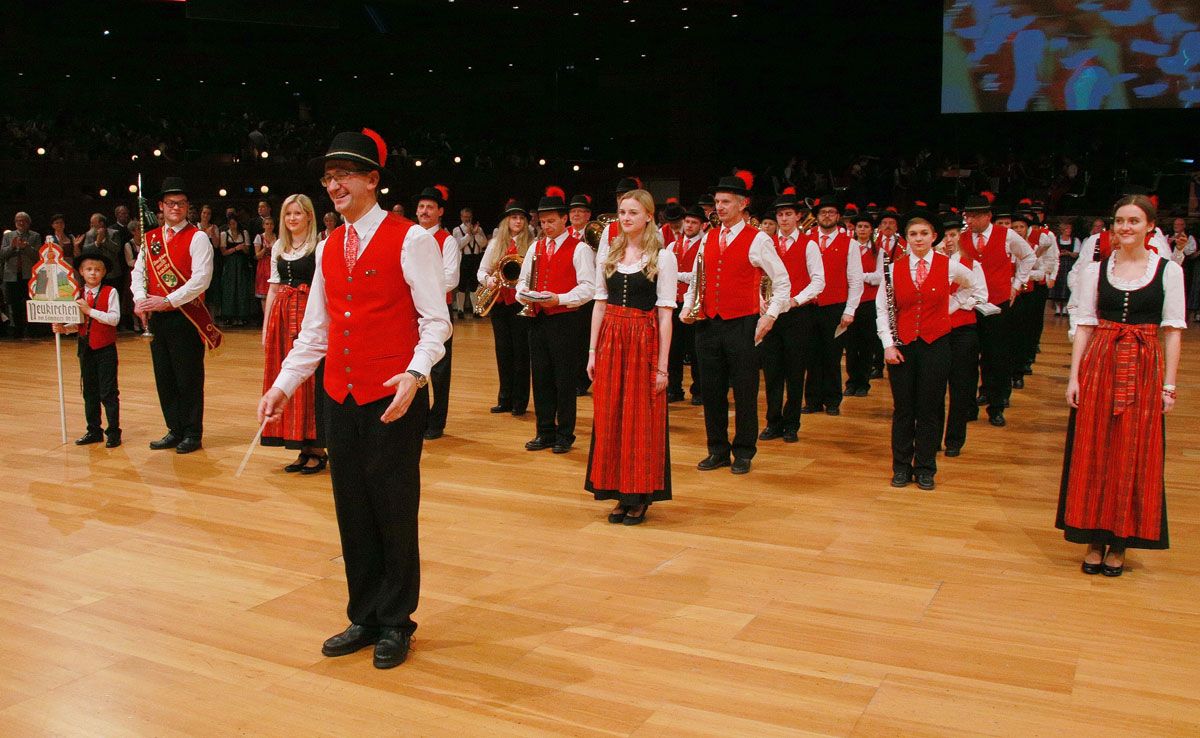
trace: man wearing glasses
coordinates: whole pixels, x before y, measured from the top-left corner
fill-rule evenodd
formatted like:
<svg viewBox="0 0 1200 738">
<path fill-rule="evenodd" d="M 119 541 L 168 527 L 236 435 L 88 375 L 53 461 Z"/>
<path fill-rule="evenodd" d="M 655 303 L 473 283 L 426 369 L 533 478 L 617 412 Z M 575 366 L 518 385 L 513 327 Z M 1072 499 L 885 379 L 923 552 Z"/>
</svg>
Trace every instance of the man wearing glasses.
<svg viewBox="0 0 1200 738">
<path fill-rule="evenodd" d="M 183 179 L 176 177 L 166 177 L 158 201 L 166 224 L 145 234 L 147 247 L 139 252 L 131 277 L 134 311 L 148 326 L 154 337 L 151 343 L 152 362 L 160 405 L 169 432 L 159 440 L 150 443 L 150 448 L 156 450 L 175 448 L 177 454 L 186 454 L 202 448 L 205 349 L 220 346 L 221 337 L 204 305 L 203 296 L 212 278 L 213 247 L 207 235 L 187 220 L 189 202 Z"/>
<path fill-rule="evenodd" d="M 438 243 L 424 228 L 379 208 L 376 194 L 382 178 L 386 181 L 386 146 L 378 133 L 368 130 L 338 133 L 325 156 L 314 158 L 309 165 L 321 173 L 321 183 L 345 223 L 334 230 L 316 253 L 316 271 L 300 332 L 273 386 L 261 398 L 258 409 L 259 421 L 279 416 L 291 395 L 325 357 L 324 386 L 330 399 L 326 415 L 333 494 L 347 578 L 349 628 L 324 642 L 322 653 L 330 657 L 346 656 L 373 644 L 375 668 L 392 668 L 405 661 L 416 624 L 411 617 L 418 604 L 420 569 L 418 542 L 419 466 L 429 407 L 427 376 L 443 355 L 452 331 L 446 300 L 447 282 Z"/>
</svg>

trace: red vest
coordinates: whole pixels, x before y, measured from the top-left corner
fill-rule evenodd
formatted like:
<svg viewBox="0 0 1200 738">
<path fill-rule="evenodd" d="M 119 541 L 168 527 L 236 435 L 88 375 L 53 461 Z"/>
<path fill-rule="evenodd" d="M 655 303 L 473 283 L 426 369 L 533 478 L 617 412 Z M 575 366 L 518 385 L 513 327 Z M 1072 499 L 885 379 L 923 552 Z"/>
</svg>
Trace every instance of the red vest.
<svg viewBox="0 0 1200 738">
<path fill-rule="evenodd" d="M 690 247 L 685 247 L 686 239 L 681 234 L 677 240 L 675 249 L 678 265 L 678 272 L 684 273 L 693 271 L 697 254 L 704 238 L 697 238 L 694 245 Z M 677 289 L 677 302 L 682 303 L 689 288 L 688 284 L 680 282 Z"/>
<path fill-rule="evenodd" d="M 191 278 L 192 271 L 190 245 L 193 237 L 201 231 L 189 222 L 180 232 L 176 234 L 166 248 L 171 262 L 185 281 Z M 147 294 L 165 298 L 169 294 L 179 288 L 182 284 L 168 288 L 161 283 L 153 269 L 147 264 L 145 269 L 148 285 Z M 174 310 L 178 308 L 168 307 L 167 310 Z M 156 230 L 163 231 L 165 225 Z M 204 295 L 196 299 L 203 301 Z"/>
<path fill-rule="evenodd" d="M 660 228 L 660 235 L 662 236 L 664 244 L 669 244 L 675 241 L 677 235 L 669 223 L 664 223 Z"/>
<path fill-rule="evenodd" d="M 797 230 L 792 237 L 793 241 L 786 253 L 780 256 L 787 270 L 792 294 L 788 297 L 794 297 L 807 287 L 811 281 L 806 258 L 808 238 Z M 781 235 L 775 238 L 776 244 L 780 243 Z"/>
<path fill-rule="evenodd" d="M 976 311 L 973 309 L 959 309 L 950 314 L 950 322 L 953 329 L 964 325 L 972 325 L 976 323 Z M 966 268 L 973 270 L 974 262 L 968 255 L 960 253 L 960 264 Z"/>
<path fill-rule="evenodd" d="M 536 284 L 532 287 L 533 291 L 546 291 L 561 295 L 570 291 L 578 285 L 578 279 L 573 260 L 575 250 L 582 243 L 569 234 L 563 244 L 556 249 L 552 257 L 547 256 L 546 246 L 548 239 L 542 238 L 536 243 Z M 545 307 L 535 304 L 534 309 L 535 314 L 543 313 L 547 315 L 553 315 L 577 309 L 563 306 Z"/>
<path fill-rule="evenodd" d="M 401 257 L 405 237 L 412 223 L 388 214 L 355 264 L 352 272 L 348 272 L 344 254 L 345 226 L 338 226 L 326 242 L 322 263 L 327 305 L 330 318 L 324 382 L 325 390 L 333 400 L 341 404 L 350 393 L 359 404 L 365 404 L 394 394 L 394 389 L 382 385 L 390 378 L 406 371 L 419 341 L 418 314 L 404 276 Z"/>
<path fill-rule="evenodd" d="M 979 253 L 975 246 L 976 234 L 969 229 L 964 230 L 960 235 L 960 244 L 967 255 L 981 263 L 983 269 L 988 290 L 988 302 L 998 306 L 1010 299 L 1014 269 L 1011 259 L 1007 252 L 1006 243 L 1008 228 L 993 223 L 991 237 L 984 245 L 983 252 Z"/>
<path fill-rule="evenodd" d="M 445 244 L 450 236 L 449 232 L 443 229 L 440 229 L 433 235 L 438 244 L 440 249 L 440 253 L 444 256 L 445 250 Z M 454 291 L 453 289 L 446 292 L 446 302 L 448 305 L 452 303 Z M 457 249 L 457 240 L 453 246 Z"/>
<path fill-rule="evenodd" d="M 889 238 L 893 241 L 889 247 L 885 245 L 885 237 L 880 233 L 875 236 L 874 242 L 877 249 L 886 248 L 888 251 L 889 260 L 893 262 L 904 252 L 907 245 L 906 240 L 901 237 L 897 234 L 894 234 Z"/>
<path fill-rule="evenodd" d="M 825 287 L 817 298 L 817 304 L 823 306 L 846 303 L 848 296 L 847 262 L 851 239 L 847 233 L 840 231 L 831 240 L 822 255 L 825 277 Z M 822 234 L 818 233 L 813 239 L 819 244 Z"/>
<path fill-rule="evenodd" d="M 856 239 L 852 241 L 852 245 L 859 248 L 862 264 L 862 270 L 864 275 L 872 273 L 876 270 L 879 258 L 879 253 L 877 249 L 868 247 L 864 252 L 861 245 Z M 878 285 L 867 284 L 864 279 L 862 297 L 860 301 L 860 305 L 867 303 L 869 301 L 874 301 L 878 290 Z"/>
<path fill-rule="evenodd" d="M 949 258 L 941 254 L 934 253 L 931 267 L 921 289 L 917 288 L 910 272 L 910 259 L 914 258 L 907 254 L 893 264 L 893 289 L 897 316 L 896 321 L 900 342 L 910 344 L 919 339 L 929 344 L 951 331 L 948 302 L 953 287 L 949 279 Z"/>
<path fill-rule="evenodd" d="M 117 327 L 86 317 L 81 325 L 79 334 L 81 338 L 86 338 L 89 348 L 96 350 L 115 343 L 117 336 Z M 93 306 L 103 312 L 108 312 L 109 300 L 114 288 L 110 286 L 102 286 L 98 292 Z M 86 296 L 86 287 L 82 294 Z"/>
<path fill-rule="evenodd" d="M 759 230 L 748 225 L 743 225 L 741 232 L 728 245 L 722 255 L 719 243 L 722 228 L 713 228 L 706 237 L 704 246 L 705 272 L 704 313 L 709 318 L 719 317 L 728 320 L 759 313 L 759 290 L 761 282 L 761 271 L 750 263 L 748 256 L 750 246 Z"/>
</svg>

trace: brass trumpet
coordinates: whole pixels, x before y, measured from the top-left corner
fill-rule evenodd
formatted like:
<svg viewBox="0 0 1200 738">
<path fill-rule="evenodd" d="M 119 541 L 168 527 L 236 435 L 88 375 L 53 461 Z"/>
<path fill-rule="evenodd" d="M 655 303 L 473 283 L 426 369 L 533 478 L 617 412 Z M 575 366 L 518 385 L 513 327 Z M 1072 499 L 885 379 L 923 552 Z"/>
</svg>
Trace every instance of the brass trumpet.
<svg viewBox="0 0 1200 738">
<path fill-rule="evenodd" d="M 495 288 L 489 288 L 485 283 L 480 285 L 474 294 L 474 312 L 477 316 L 484 317 L 490 311 L 503 288 L 515 288 L 518 282 L 523 260 L 523 256 L 519 254 L 506 254 L 498 260 L 495 270 L 490 274 L 499 282 Z"/>
<path fill-rule="evenodd" d="M 538 281 L 538 272 L 539 262 L 537 250 L 535 245 L 530 255 L 531 263 L 529 278 L 529 289 L 534 289 Z M 518 315 L 524 317 L 534 317 L 534 305 L 531 303 L 524 306 Z"/>
</svg>

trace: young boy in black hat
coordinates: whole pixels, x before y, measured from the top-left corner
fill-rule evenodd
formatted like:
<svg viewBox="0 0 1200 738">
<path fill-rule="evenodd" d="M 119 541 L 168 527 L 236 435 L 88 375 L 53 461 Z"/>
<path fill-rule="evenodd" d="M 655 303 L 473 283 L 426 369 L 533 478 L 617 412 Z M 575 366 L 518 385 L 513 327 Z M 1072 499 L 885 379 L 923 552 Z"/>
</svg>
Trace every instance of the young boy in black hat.
<svg viewBox="0 0 1200 738">
<path fill-rule="evenodd" d="M 113 448 L 121 445 L 121 432 L 119 420 L 118 361 L 116 346 L 117 326 L 120 320 L 120 296 L 113 287 L 102 283 L 112 266 L 109 257 L 97 249 L 84 249 L 76 261 L 76 268 L 85 283 L 81 296 L 76 300 L 83 317 L 82 322 L 76 325 L 53 324 L 53 331 L 59 334 L 78 333 L 78 350 L 87 429 L 85 435 L 75 441 L 75 445 L 87 445 L 105 440 L 105 434 L 101 432 L 100 413 L 102 404 L 108 421 L 106 447 Z"/>
</svg>

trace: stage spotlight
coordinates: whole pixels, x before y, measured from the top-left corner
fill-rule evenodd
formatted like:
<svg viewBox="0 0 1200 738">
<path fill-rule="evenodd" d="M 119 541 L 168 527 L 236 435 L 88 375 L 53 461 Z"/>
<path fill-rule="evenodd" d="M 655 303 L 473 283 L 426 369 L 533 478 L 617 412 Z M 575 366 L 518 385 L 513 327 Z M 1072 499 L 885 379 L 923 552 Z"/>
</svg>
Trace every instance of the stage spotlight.
<svg viewBox="0 0 1200 738">
<path fill-rule="evenodd" d="M 454 163 L 458 164 L 462 162 L 462 157 L 460 156 L 455 156 L 454 159 Z"/>
<path fill-rule="evenodd" d="M 576 172 L 580 171 L 580 165 L 576 164 L 577 165 L 573 165 L 573 171 L 577 171 Z"/>
<path fill-rule="evenodd" d="M 221 197 L 225 197 L 227 196 L 227 192 L 226 188 L 220 188 L 218 191 L 218 195 Z"/>
<path fill-rule="evenodd" d="M 137 185 L 135 184 L 130 184 L 128 188 L 128 190 L 131 194 L 133 193 L 137 193 Z"/>
<path fill-rule="evenodd" d="M 262 185 L 260 188 L 260 192 L 266 195 L 269 191 L 269 187 L 266 185 Z"/>
<path fill-rule="evenodd" d="M 39 147 L 36 149 L 36 153 L 40 156 L 44 156 L 46 153 L 46 149 L 43 147 Z"/>
<path fill-rule="evenodd" d="M 390 189 L 391 188 L 385 187 L 380 190 L 380 194 L 386 195 L 389 193 Z"/>
<path fill-rule="evenodd" d="M 269 156 L 268 152 L 264 150 L 265 151 L 262 151 L 260 155 L 262 159 L 266 159 L 270 157 Z"/>
<path fill-rule="evenodd" d="M 99 196 L 102 197 L 106 197 L 108 193 L 108 189 L 102 188 L 99 191 Z"/>
<path fill-rule="evenodd" d="M 161 150 L 156 148 L 152 152 L 155 157 L 161 157 L 162 153 L 162 151 Z"/>
<path fill-rule="evenodd" d="M 418 159 L 414 161 L 414 166 L 419 167 L 421 167 L 423 164 L 422 160 Z"/>
</svg>

